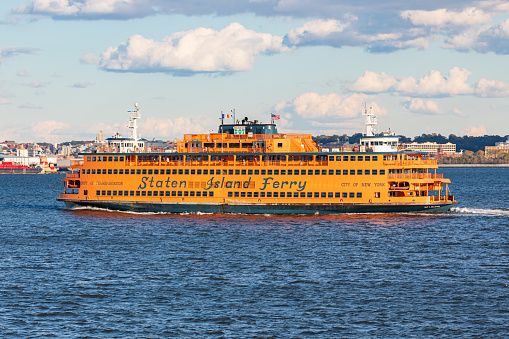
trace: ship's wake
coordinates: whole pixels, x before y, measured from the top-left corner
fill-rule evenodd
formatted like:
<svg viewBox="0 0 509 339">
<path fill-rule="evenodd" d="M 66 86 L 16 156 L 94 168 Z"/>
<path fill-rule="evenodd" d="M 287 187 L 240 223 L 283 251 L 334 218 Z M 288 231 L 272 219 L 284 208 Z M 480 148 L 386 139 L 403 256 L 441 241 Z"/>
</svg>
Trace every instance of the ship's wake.
<svg viewBox="0 0 509 339">
<path fill-rule="evenodd" d="M 509 218 L 509 209 L 485 209 L 477 208 L 459 207 L 455 207 L 451 209 L 452 212 L 464 214 L 486 215 L 487 216 L 508 216 Z"/>
</svg>

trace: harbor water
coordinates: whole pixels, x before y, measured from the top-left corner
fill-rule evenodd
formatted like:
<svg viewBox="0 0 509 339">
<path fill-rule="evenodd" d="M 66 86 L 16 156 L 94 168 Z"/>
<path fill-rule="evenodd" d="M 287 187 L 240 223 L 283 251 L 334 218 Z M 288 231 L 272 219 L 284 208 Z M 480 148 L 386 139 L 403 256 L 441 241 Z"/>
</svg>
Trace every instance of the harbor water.
<svg viewBox="0 0 509 339">
<path fill-rule="evenodd" d="M 259 338 L 416 337 L 507 337 L 509 327 L 509 168 L 445 168 L 440 171 L 453 182 L 450 187 L 460 204 L 450 212 L 423 214 L 359 214 L 302 216 L 193 214 L 184 215 L 123 213 L 89 209 L 68 209 L 55 199 L 62 190 L 61 175 L 0 175 L 0 338 L 141 338 L 194 337 Z"/>
</svg>

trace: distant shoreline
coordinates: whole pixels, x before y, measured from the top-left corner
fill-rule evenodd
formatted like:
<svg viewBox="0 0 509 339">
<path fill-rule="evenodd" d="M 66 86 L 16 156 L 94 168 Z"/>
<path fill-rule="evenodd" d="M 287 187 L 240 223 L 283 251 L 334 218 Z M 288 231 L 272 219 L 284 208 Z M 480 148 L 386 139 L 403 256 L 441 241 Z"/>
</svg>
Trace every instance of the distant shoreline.
<svg viewBox="0 0 509 339">
<path fill-rule="evenodd" d="M 453 168 L 458 167 L 509 167 L 509 164 L 438 164 L 438 166 L 442 168 L 449 167 Z"/>
</svg>

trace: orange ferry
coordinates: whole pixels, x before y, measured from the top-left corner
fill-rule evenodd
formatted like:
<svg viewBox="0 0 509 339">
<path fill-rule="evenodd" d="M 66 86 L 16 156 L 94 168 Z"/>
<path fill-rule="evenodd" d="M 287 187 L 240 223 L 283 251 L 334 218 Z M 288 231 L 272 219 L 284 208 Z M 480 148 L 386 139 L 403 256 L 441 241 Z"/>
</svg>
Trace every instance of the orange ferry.
<svg viewBox="0 0 509 339">
<path fill-rule="evenodd" d="M 397 137 L 393 135 L 375 135 L 373 127 L 376 123 L 372 110 L 363 110 L 366 117 L 366 132 L 359 147 L 325 148 L 317 146 L 310 134 L 287 134 L 278 132 L 273 120 L 267 125 L 246 118 L 233 124 L 224 124 L 222 119 L 218 133 L 184 135 L 183 140 L 176 140 L 174 148 L 169 151 L 149 149 L 137 135 L 137 119 L 141 118 L 137 103 L 130 119 L 131 138 L 110 137 L 108 146 L 95 153 L 82 153 L 80 159 L 72 161 L 70 171 L 63 180 L 64 190 L 57 199 L 71 206 L 85 206 L 124 211 L 229 213 L 316 214 L 393 212 L 447 211 L 457 202 L 447 189 L 450 181 L 437 172 L 437 161 L 428 159 L 427 153 L 399 150 Z"/>
</svg>

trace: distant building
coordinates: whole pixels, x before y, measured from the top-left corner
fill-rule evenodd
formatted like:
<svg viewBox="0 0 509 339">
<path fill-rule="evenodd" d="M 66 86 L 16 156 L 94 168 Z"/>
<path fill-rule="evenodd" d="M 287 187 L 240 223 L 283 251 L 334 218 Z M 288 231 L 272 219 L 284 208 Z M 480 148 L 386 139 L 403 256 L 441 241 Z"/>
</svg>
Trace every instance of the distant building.
<svg viewBox="0 0 509 339">
<path fill-rule="evenodd" d="M 100 132 L 96 134 L 96 142 L 99 143 L 103 143 L 105 141 L 104 136 L 104 134 L 102 130 L 100 130 Z"/>
<path fill-rule="evenodd" d="M 456 154 L 456 144 L 451 143 L 449 142 L 445 144 L 438 144 L 435 142 L 430 142 L 420 143 L 414 142 L 412 143 L 407 143 L 403 145 L 405 150 L 417 151 L 422 152 L 427 152 L 432 155 L 440 154 Z"/>
<path fill-rule="evenodd" d="M 495 153 L 509 153 L 509 138 L 504 142 L 499 142 L 495 143 L 495 146 L 485 146 L 485 155 L 487 156 L 492 155 Z"/>
</svg>

